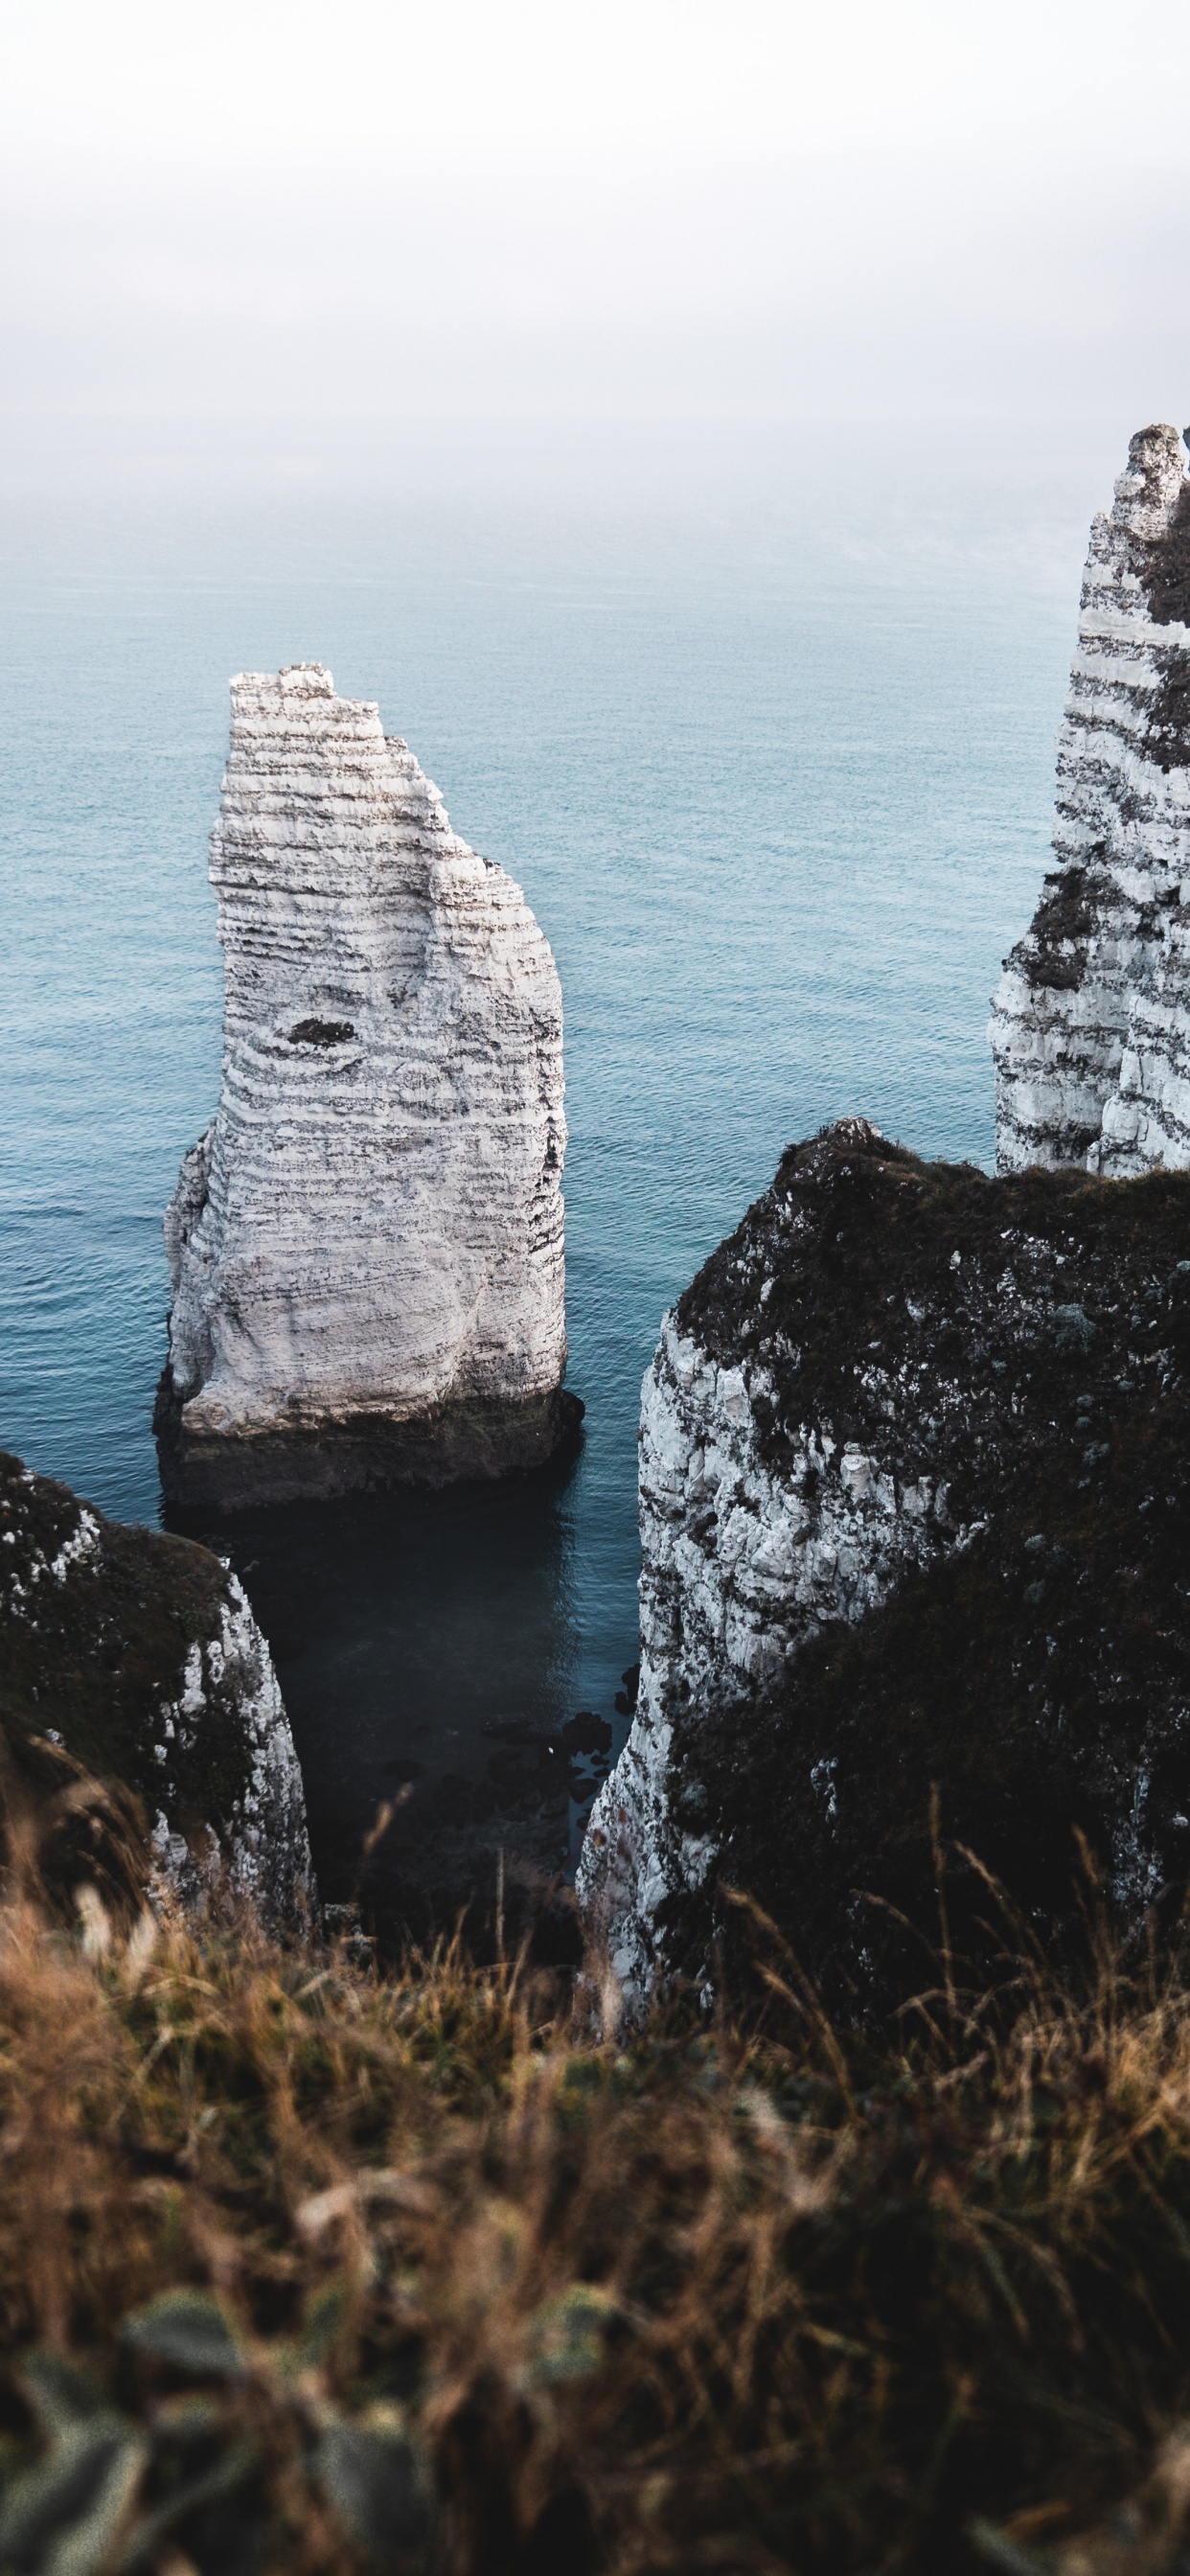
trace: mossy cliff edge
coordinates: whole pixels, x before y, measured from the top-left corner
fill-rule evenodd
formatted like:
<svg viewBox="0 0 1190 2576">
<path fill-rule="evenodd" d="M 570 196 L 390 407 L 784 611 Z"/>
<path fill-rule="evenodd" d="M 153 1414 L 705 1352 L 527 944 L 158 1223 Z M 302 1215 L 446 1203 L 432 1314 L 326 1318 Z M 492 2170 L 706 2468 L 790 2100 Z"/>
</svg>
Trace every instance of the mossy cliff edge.
<svg viewBox="0 0 1190 2576">
<path fill-rule="evenodd" d="M 931 1788 L 945 1835 L 1002 1876 L 1037 1936 L 1056 1939 L 1076 1908 L 1077 1828 L 1098 1857 L 1111 1899 L 1130 1922 L 1190 1876 L 1190 1175 L 1169 1172 L 1114 1184 L 1070 1169 L 1003 1175 L 920 1160 L 860 1121 L 846 1121 L 785 1153 L 774 1182 L 668 1315 L 644 1388 L 641 1441 L 641 1698 L 629 1743 L 594 1809 L 580 1872 L 581 1897 L 630 1990 L 658 1964 L 712 1975 L 715 1942 L 735 1918 L 724 1888 L 746 1889 L 775 1919 L 808 1968 L 854 1994 L 901 1983 L 913 1941 L 887 1908 L 937 1932 Z M 974 1911 L 990 1911 L 985 1884 L 966 1868 Z"/>
<path fill-rule="evenodd" d="M 268 1923 L 283 1924 L 313 1887 L 300 1770 L 269 1652 L 236 1577 L 208 1550 L 190 1541 L 112 1522 L 61 1486 L 0 1451 L 0 1718 L 10 1775 L 38 1790 L 81 1772 L 118 1783 L 142 1805 L 148 1829 L 147 1865 L 158 1885 L 194 1907 L 218 1876 L 250 1898 Z"/>
</svg>

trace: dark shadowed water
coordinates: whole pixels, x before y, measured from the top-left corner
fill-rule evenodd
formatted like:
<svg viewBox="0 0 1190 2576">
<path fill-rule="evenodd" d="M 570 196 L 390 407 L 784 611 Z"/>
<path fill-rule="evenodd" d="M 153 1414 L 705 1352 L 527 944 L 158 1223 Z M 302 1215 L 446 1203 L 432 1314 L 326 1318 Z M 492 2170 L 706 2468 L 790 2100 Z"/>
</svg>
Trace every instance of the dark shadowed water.
<svg viewBox="0 0 1190 2576">
<path fill-rule="evenodd" d="M 149 1424 L 167 1306 L 159 1221 L 182 1152 L 210 1117 L 218 1085 L 221 970 L 204 846 L 217 803 L 231 671 L 320 658 L 344 693 L 374 698 L 441 787 L 455 827 L 518 877 L 555 949 L 565 991 L 569 1142 L 566 1178 L 570 1382 L 588 1404 L 584 1451 L 572 1471 L 500 1490 L 255 1514 L 224 1534 L 271 1638 L 304 1765 L 326 1890 L 342 1894 L 376 1803 L 404 1792 L 389 1838 L 394 1867 L 441 1891 L 464 1866 L 552 1867 L 592 1768 L 560 1732 L 582 1710 L 622 1727 L 613 1700 L 635 1652 L 635 1435 L 639 1384 L 664 1308 L 769 1177 L 785 1142 L 853 1110 L 926 1152 L 989 1161 L 992 1133 L 986 1002 L 1003 953 L 1030 914 L 1046 856 L 1052 765 L 1089 507 L 1103 496 L 1084 472 L 1042 464 L 832 490 L 794 471 L 648 507 L 431 496 L 420 502 L 113 503 L 66 519 L 34 506 L 13 521 L 4 605 L 3 1026 L 0 1036 L 0 1441 L 118 1515 L 155 1519 L 160 1501 Z"/>
</svg>

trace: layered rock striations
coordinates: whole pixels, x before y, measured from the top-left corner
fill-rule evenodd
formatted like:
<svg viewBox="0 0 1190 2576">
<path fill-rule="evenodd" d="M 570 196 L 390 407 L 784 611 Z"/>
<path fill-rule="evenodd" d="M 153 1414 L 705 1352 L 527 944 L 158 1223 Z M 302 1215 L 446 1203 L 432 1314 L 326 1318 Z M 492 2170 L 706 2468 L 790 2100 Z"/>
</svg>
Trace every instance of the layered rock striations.
<svg viewBox="0 0 1190 2576">
<path fill-rule="evenodd" d="M 907 1921 L 937 1931 L 929 1800 L 936 1784 L 943 1827 L 1004 1878 L 1034 1929 L 1055 1938 L 1072 1917 L 1076 1826 L 1100 1856 L 1113 1897 L 1130 1920 L 1190 1865 L 1190 1176 L 1159 1174 L 1121 1190 L 1075 1170 L 989 1178 L 974 1168 L 924 1164 L 859 1122 L 845 1122 L 785 1155 L 775 1181 L 669 1315 L 644 1385 L 641 1430 L 641 1678 L 632 1736 L 595 1805 L 579 1871 L 580 1898 L 631 1994 L 660 1966 L 714 1974 L 715 1946 L 740 1919 L 726 1888 L 755 1897 L 817 1977 L 851 1991 L 878 1991 Z"/>
<path fill-rule="evenodd" d="M 452 833 L 438 794 L 402 741 L 384 737 L 376 706 L 337 697 L 328 671 L 308 665 L 233 680 L 231 748 L 210 852 L 226 971 L 222 1098 L 212 1126 L 186 1158 L 165 1225 L 174 1294 L 158 1425 L 165 1490 L 180 1501 L 227 1506 L 413 1479 L 492 1474 L 546 1458 L 582 1409 L 560 1390 L 566 1358 L 561 1174 L 564 1144 L 561 994 L 552 955 L 516 884 Z"/>
<path fill-rule="evenodd" d="M 1070 694 L 1058 741 L 1054 860 L 1030 931 L 1011 954 L 994 998 L 991 1031 L 997 1073 L 997 1156 L 1000 1170 L 1078 1164 L 1119 1177 L 1190 1165 L 1190 485 L 1177 432 L 1159 425 L 1136 435 L 1110 511 L 1093 521 Z"/>
<path fill-rule="evenodd" d="M 0 1736 L 19 1777 L 92 1776 L 117 1782 L 139 1801 L 147 1826 L 146 1871 L 188 1907 L 200 1906 L 221 1880 L 252 1901 L 266 1923 L 281 1925 L 300 1916 L 314 1894 L 302 1783 L 294 1745 L 268 1649 L 237 1578 L 214 1555 L 192 1541 L 112 1522 L 66 1489 L 0 1452 Z"/>
</svg>

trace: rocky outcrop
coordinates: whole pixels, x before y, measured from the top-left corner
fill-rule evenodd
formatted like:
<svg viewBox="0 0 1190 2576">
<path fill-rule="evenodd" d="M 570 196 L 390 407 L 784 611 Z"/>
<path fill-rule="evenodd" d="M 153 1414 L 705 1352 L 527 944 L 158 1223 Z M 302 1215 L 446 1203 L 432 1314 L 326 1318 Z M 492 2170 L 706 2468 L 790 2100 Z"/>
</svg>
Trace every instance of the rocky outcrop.
<svg viewBox="0 0 1190 2576">
<path fill-rule="evenodd" d="M 157 1416 L 163 1483 L 174 1499 L 223 1507 L 402 1481 L 493 1474 L 548 1457 L 582 1410 L 560 1391 L 566 1356 L 561 1176 L 564 1141 L 560 987 L 551 953 L 516 884 L 452 834 L 438 794 L 402 741 L 384 737 L 375 705 L 337 698 L 329 672 L 307 665 L 233 680 L 231 749 L 210 853 L 225 960 L 225 1033 L 221 1100 L 213 1125 L 185 1159 L 165 1228 L 174 1287 L 169 1356 Z"/>
<path fill-rule="evenodd" d="M 1073 1826 L 1089 1838 L 1126 1920 L 1190 1869 L 1190 1176 L 1161 1174 L 1120 1188 L 1074 1170 L 989 1178 L 975 1168 L 925 1164 L 855 1120 L 785 1154 L 775 1181 L 669 1315 L 644 1385 L 641 1434 L 641 1668 L 638 1710 L 626 1750 L 596 1802 L 580 1866 L 580 1898 L 631 1995 L 660 1964 L 707 1975 L 735 1914 L 724 1886 L 749 1891 L 821 1980 L 870 1993 L 894 1975 L 898 1917 L 936 1931 L 929 1794 L 936 1783 L 944 1829 L 1003 1877 L 1034 1928 L 1055 1939 L 1072 1913 Z M 985 1884 L 968 1870 L 969 1888 L 988 1912 Z"/>
<path fill-rule="evenodd" d="M 146 1879 L 194 1910 L 222 1883 L 251 1900 L 267 1924 L 280 1925 L 299 1917 L 314 1895 L 302 1783 L 291 1733 L 267 1647 L 238 1580 L 206 1549 L 186 1539 L 114 1523 L 59 1485 L 0 1452 L 0 1729 L 19 1776 L 28 1776 L 31 1752 L 52 1775 L 57 1751 L 62 1771 L 114 1781 L 138 1799 L 147 1834 Z"/>
<path fill-rule="evenodd" d="M 1135 436 L 1110 515 L 1098 514 L 1092 526 L 1070 695 L 1058 739 L 1054 858 L 1030 931 L 1008 958 L 993 1001 L 991 1036 L 997 1071 L 997 1153 L 999 1170 L 1077 1164 L 1115 1176 L 1190 1166 L 1190 485 L 1176 430 L 1160 425 Z"/>
</svg>

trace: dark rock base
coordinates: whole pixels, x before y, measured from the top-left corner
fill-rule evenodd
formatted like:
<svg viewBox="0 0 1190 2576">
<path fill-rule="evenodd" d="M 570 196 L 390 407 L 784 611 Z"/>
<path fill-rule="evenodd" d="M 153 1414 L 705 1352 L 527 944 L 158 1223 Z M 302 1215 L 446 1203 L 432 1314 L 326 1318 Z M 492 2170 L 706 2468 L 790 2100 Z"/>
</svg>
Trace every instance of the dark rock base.
<svg viewBox="0 0 1190 2576">
<path fill-rule="evenodd" d="M 452 1403 L 401 1423 L 379 1414 L 252 1435 L 195 1435 L 189 1432 L 167 1368 L 160 1383 L 153 1421 L 163 1490 L 170 1503 L 224 1512 L 265 1504 L 318 1500 L 412 1484 L 441 1486 L 465 1480 L 485 1481 L 543 1465 L 577 1441 L 585 1406 L 564 1388 L 521 1401 Z"/>
</svg>

